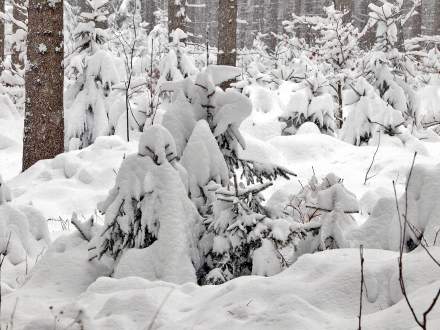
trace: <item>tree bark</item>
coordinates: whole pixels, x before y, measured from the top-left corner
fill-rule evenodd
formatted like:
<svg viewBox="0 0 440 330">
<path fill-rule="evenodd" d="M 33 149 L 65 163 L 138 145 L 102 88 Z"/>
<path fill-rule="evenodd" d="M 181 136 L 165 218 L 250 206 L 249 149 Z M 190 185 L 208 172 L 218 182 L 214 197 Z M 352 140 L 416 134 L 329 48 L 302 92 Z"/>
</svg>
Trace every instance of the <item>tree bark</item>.
<svg viewBox="0 0 440 330">
<path fill-rule="evenodd" d="M 406 23 L 403 27 L 404 40 L 409 39 L 422 35 L 422 5 L 421 5 L 416 8 L 417 14 L 413 15 Z M 413 7 L 413 5 L 412 1 L 406 1 L 403 5 L 403 11 L 406 15 Z"/>
<path fill-rule="evenodd" d="M 155 23 L 154 11 L 156 10 L 155 5 L 155 1 L 153 0 L 141 0 L 141 17 L 143 22 L 147 22 L 148 24 L 147 29 L 146 27 L 147 33 L 150 33 L 154 27 Z"/>
<path fill-rule="evenodd" d="M 236 66 L 237 56 L 236 48 L 237 46 L 237 15 L 238 11 L 237 6 L 237 0 L 219 0 L 218 17 L 218 47 L 217 64 L 221 65 Z M 228 88 L 233 81 L 228 81 L 221 84 L 221 88 L 224 89 Z"/>
<path fill-rule="evenodd" d="M 24 126 L 23 157 L 23 170 L 27 169 L 39 160 L 51 158 L 64 151 L 63 90 L 63 69 L 62 65 L 63 57 L 63 0 L 43 3 L 39 0 L 30 0 L 28 10 L 28 36 L 27 55 L 29 66 L 25 75 L 26 103 Z"/>
<path fill-rule="evenodd" d="M 5 26 L 4 22 L 5 21 L 0 18 L 0 67 L 1 69 L 1 64 L 4 60 L 4 49 L 5 31 L 4 26 Z M 4 0 L 0 0 L 0 12 L 5 12 L 5 2 Z"/>
<path fill-rule="evenodd" d="M 182 31 L 186 31 L 185 23 L 186 25 L 186 0 L 168 0 L 168 30 L 170 35 L 173 31 L 177 29 L 181 29 Z"/>
<path fill-rule="evenodd" d="M 272 51 L 276 48 L 278 41 L 275 35 L 278 34 L 280 25 L 279 16 L 279 0 L 270 0 L 269 15 L 269 20 L 268 24 L 269 28 L 268 30 L 269 34 L 268 39 L 269 37 L 268 45 L 269 47 Z"/>
<path fill-rule="evenodd" d="M 333 0 L 334 5 L 336 10 L 343 12 L 347 11 L 348 12 L 344 17 L 344 22 L 347 23 L 347 22 L 351 22 L 352 18 L 353 9 L 353 5 L 352 1 L 354 0 Z"/>
<path fill-rule="evenodd" d="M 218 49 L 217 64 L 222 65 L 236 66 L 236 54 L 237 32 L 237 0 L 219 0 L 218 17 Z"/>
<path fill-rule="evenodd" d="M 13 0 L 13 16 L 16 21 L 26 24 L 27 11 L 26 6 L 26 2 L 23 0 Z M 12 62 L 16 68 L 22 68 L 24 64 L 23 50 L 19 48 L 20 44 L 14 43 L 12 46 Z M 17 23 L 12 22 L 12 34 L 15 35 L 23 29 L 16 24 Z M 18 42 L 25 42 L 23 39 Z"/>
<path fill-rule="evenodd" d="M 339 81 L 337 84 L 337 90 L 338 104 L 337 115 L 336 113 L 337 128 L 342 128 L 343 122 L 343 89 L 342 82 Z"/>
</svg>

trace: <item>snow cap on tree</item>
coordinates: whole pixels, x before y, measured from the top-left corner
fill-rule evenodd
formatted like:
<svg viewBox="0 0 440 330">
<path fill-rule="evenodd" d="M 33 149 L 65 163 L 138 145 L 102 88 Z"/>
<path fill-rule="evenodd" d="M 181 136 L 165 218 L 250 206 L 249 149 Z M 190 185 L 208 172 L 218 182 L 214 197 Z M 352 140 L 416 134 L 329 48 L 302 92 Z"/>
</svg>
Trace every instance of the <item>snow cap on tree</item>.
<svg viewBox="0 0 440 330">
<path fill-rule="evenodd" d="M 221 152 L 208 124 L 205 120 L 199 120 L 194 129 L 183 153 L 181 160 L 182 165 L 186 168 L 188 174 L 191 197 L 194 201 L 207 195 L 206 191 L 208 184 L 212 181 L 222 186 L 227 186 L 229 183 L 229 174 L 228 169 Z"/>
<path fill-rule="evenodd" d="M 10 202 L 12 199 L 12 195 L 10 190 L 6 183 L 3 179 L 1 175 L 0 176 L 0 204 L 7 203 L 5 202 Z"/>
</svg>

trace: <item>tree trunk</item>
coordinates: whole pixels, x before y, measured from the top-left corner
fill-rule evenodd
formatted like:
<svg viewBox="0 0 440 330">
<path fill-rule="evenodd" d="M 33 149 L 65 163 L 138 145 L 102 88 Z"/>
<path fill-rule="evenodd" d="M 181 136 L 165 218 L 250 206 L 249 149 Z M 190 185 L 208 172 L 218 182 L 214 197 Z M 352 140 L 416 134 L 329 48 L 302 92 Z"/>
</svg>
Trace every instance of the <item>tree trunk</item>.
<svg viewBox="0 0 440 330">
<path fill-rule="evenodd" d="M 0 17 L 0 67 L 1 69 L 1 65 L 4 60 L 4 46 L 5 35 L 4 22 Z M 5 2 L 4 0 L 0 0 L 0 12 L 3 12 L 4 14 L 5 8 Z"/>
<path fill-rule="evenodd" d="M 218 49 L 217 64 L 222 65 L 236 66 L 236 50 L 237 32 L 236 34 L 237 26 L 237 0 L 219 0 L 218 17 Z"/>
<path fill-rule="evenodd" d="M 337 128 L 342 128 L 343 122 L 343 89 L 342 82 L 338 82 L 337 86 L 338 108 L 336 116 L 337 122 Z"/>
<path fill-rule="evenodd" d="M 352 8 L 352 0 L 333 0 L 333 1 L 335 8 L 336 9 L 340 11 L 350 11 Z"/>
<path fill-rule="evenodd" d="M 270 0 L 269 15 L 268 30 L 269 34 L 268 39 L 269 37 L 268 45 L 271 50 L 274 51 L 277 45 L 278 41 L 275 35 L 278 34 L 280 25 L 279 16 L 279 0 Z"/>
<path fill-rule="evenodd" d="M 13 0 L 13 16 L 16 21 L 26 24 L 26 16 L 27 18 L 26 10 L 27 12 L 26 6 L 26 2 L 23 0 Z M 22 68 L 24 64 L 24 58 L 23 49 L 19 48 L 20 44 L 14 43 L 12 46 L 12 62 L 16 68 Z M 17 33 L 22 32 L 23 29 L 13 22 L 12 25 L 12 33 L 17 37 Z M 23 40 L 19 40 L 18 39 L 19 43 L 26 42 Z"/>
<path fill-rule="evenodd" d="M 353 5 L 352 0 L 333 0 L 335 8 L 335 9 L 340 11 L 343 12 L 347 11 L 348 12 L 344 17 L 344 23 L 351 22 L 352 18 L 353 9 Z"/>
<path fill-rule="evenodd" d="M 155 18 L 154 13 L 157 8 L 156 8 L 155 4 L 155 0 L 141 0 L 141 15 L 142 21 L 149 23 L 148 24 L 147 29 L 147 33 L 151 32 L 155 25 Z"/>
<path fill-rule="evenodd" d="M 422 5 L 421 5 L 416 8 L 417 14 L 413 15 L 406 23 L 403 27 L 404 40 L 409 39 L 422 35 Z M 413 7 L 413 3 L 410 1 L 406 1 L 403 5 L 403 11 L 405 15 L 409 13 L 409 12 Z"/>
<path fill-rule="evenodd" d="M 186 17 L 186 0 L 169 0 L 168 3 L 168 30 L 170 35 L 174 30 L 175 30 L 179 28 L 183 31 L 185 31 Z"/>
<path fill-rule="evenodd" d="M 49 3 L 38 0 L 30 0 L 28 10 L 28 45 L 27 56 L 30 66 L 25 75 L 26 101 L 24 128 L 23 157 L 23 170 L 27 169 L 39 160 L 51 158 L 64 151 L 63 90 L 63 69 L 62 65 L 63 57 L 63 1 Z"/>
<path fill-rule="evenodd" d="M 217 64 L 222 65 L 236 66 L 237 55 L 236 51 L 237 43 L 237 0 L 219 0 L 218 17 L 218 47 Z M 224 89 L 228 88 L 233 81 L 227 81 L 220 86 Z"/>
<path fill-rule="evenodd" d="M 439 18 L 440 12 L 440 3 L 436 0 L 422 0 L 422 35 L 434 35 L 439 32 L 440 28 L 440 22 Z"/>
</svg>

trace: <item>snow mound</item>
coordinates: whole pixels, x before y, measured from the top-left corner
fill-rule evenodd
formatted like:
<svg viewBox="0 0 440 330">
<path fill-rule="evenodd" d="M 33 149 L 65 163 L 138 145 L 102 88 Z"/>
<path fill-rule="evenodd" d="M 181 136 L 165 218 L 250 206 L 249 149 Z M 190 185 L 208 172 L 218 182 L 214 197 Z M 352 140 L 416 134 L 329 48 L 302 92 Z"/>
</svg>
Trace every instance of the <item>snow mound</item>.
<svg viewBox="0 0 440 330">
<path fill-rule="evenodd" d="M 40 213 L 31 207 L 28 206 L 14 207 L 9 203 L 0 204 L 0 251 L 6 251 L 8 260 L 14 265 L 25 262 L 27 257 L 34 258 L 46 248 L 50 241 L 49 233 L 46 221 Z"/>
<path fill-rule="evenodd" d="M 137 143 L 127 143 L 117 136 L 110 137 L 99 137 L 92 146 L 80 151 L 73 151 L 58 155 L 53 159 L 40 161 L 27 170 L 8 182 L 14 198 L 13 203 L 17 205 L 31 205 L 37 209 L 47 218 L 59 219 L 59 217 L 68 218 L 75 212 L 82 216 L 87 217 L 95 212 L 97 203 L 105 197 L 108 191 L 112 186 L 116 177 L 117 170 L 126 154 L 132 153 L 137 147 Z"/>
<path fill-rule="evenodd" d="M 144 329 L 149 326 L 162 329 L 184 329 L 188 328 L 207 329 L 291 329 L 293 323 L 297 329 L 319 330 L 324 329 L 335 330 L 356 329 L 358 320 L 360 271 L 359 249 L 333 250 L 301 257 L 296 264 L 280 274 L 269 278 L 253 276 L 242 277 L 221 285 L 200 287 L 190 283 L 179 285 L 157 281 L 153 282 L 136 277 L 118 279 L 106 277 L 94 279 L 105 271 L 81 260 L 79 254 L 86 254 L 85 247 L 71 238 L 69 244 L 66 240 L 58 242 L 56 246 L 65 245 L 64 252 L 52 248 L 35 271 L 32 279 L 14 294 L 5 297 L 5 313 L 1 316 L 6 319 L 14 304 L 16 297 L 20 298 L 17 310 L 14 329 L 35 329 L 38 324 L 52 324 L 55 315 L 60 325 L 83 325 L 96 330 L 110 329 L 127 330 Z M 362 324 L 364 329 L 391 329 L 400 330 L 417 327 L 398 289 L 396 253 L 376 250 L 365 250 L 365 283 Z M 405 276 L 409 295 L 419 315 L 431 302 L 434 290 L 439 284 L 440 271 L 425 253 L 411 253 L 404 258 Z M 429 323 L 434 329 L 440 322 L 439 308 L 430 313 Z M 68 257 L 72 258 L 74 267 L 62 268 Z M 56 262 L 52 272 L 46 273 L 49 261 Z M 431 253 L 439 259 L 440 252 L 439 248 L 431 248 Z M 42 294 L 36 299 L 29 296 L 30 292 Z M 72 243 L 77 244 L 79 253 L 74 253 Z M 84 272 L 80 266 L 86 267 L 90 271 Z M 77 295 L 91 283 L 84 293 Z M 51 280 L 42 280 L 49 275 Z M 51 313 L 48 306 L 53 306 Z"/>
<path fill-rule="evenodd" d="M 141 156 L 147 156 L 151 158 L 155 163 L 160 165 L 167 161 L 172 161 L 177 157 L 176 146 L 173 137 L 167 129 L 160 125 L 153 125 L 146 130 L 141 136 L 139 141 L 138 154 Z"/>
<path fill-rule="evenodd" d="M 409 249 L 413 248 L 420 243 L 420 237 L 423 237 L 424 242 L 429 246 L 440 246 L 440 241 L 437 236 L 440 230 L 440 206 L 437 202 L 437 197 L 440 193 L 440 165 L 434 166 L 420 165 L 416 165 L 413 170 L 408 186 L 407 196 L 403 195 L 398 202 L 399 209 L 401 213 L 399 217 L 395 200 L 393 197 L 383 198 L 379 199 L 366 222 L 358 229 L 354 230 L 350 234 L 352 240 L 369 248 L 377 248 L 396 251 L 399 249 L 401 226 L 405 220 L 404 218 L 405 210 L 407 210 L 407 221 L 414 230 L 407 229 L 405 239 L 406 245 Z"/>
<path fill-rule="evenodd" d="M 418 91 L 417 96 L 419 104 L 419 107 L 417 108 L 416 119 L 419 124 L 427 124 L 438 121 L 440 120 L 440 111 L 438 105 L 440 102 L 440 86 L 427 86 L 422 88 Z"/>
<path fill-rule="evenodd" d="M 3 175 L 4 179 L 9 179 L 16 175 L 20 172 L 21 168 L 22 138 L 23 126 L 23 117 L 18 112 L 15 106 L 8 96 L 0 94 L 0 173 Z"/>
<path fill-rule="evenodd" d="M 307 134 L 319 134 L 321 133 L 319 128 L 315 123 L 311 122 L 304 122 L 299 128 L 296 134 L 298 135 Z"/>
</svg>

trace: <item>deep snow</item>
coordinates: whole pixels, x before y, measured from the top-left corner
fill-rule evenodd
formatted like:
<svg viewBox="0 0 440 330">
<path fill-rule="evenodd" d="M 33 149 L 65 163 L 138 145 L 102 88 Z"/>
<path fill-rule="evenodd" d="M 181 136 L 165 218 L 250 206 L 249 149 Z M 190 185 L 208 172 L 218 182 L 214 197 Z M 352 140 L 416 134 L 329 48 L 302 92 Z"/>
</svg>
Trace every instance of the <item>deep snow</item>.
<svg viewBox="0 0 440 330">
<path fill-rule="evenodd" d="M 199 287 L 193 284 L 178 285 L 159 281 L 154 282 L 135 277 L 117 279 L 108 277 L 110 270 L 103 262 L 88 262 L 87 244 L 75 233 L 64 232 L 56 222 L 50 225 L 52 239 L 58 238 L 32 270 L 26 270 L 26 264 L 3 268 L 9 283 L 4 292 L 1 319 L 2 326 L 13 320 L 14 329 L 79 329 L 78 322 L 82 322 L 86 329 L 151 329 L 173 329 L 317 329 L 356 329 L 359 303 L 360 264 L 358 249 L 340 249 L 305 255 L 284 272 L 269 278 L 250 276 L 233 280 L 223 285 Z M 248 159 L 270 161 L 288 168 L 298 174 L 298 178 L 291 181 L 279 180 L 266 193 L 270 204 L 281 203 L 288 194 L 296 193 L 314 172 L 320 178 L 331 172 L 343 178 L 345 187 L 356 195 L 360 202 L 361 214 L 354 215 L 359 224 L 365 221 L 380 197 L 389 197 L 388 203 L 393 200 L 392 181 L 396 179 L 399 197 L 402 192 L 414 152 L 418 150 L 417 164 L 436 165 L 440 159 L 440 142 L 425 142 L 402 145 L 400 138 L 383 139 L 370 174 L 375 175 L 364 185 L 364 175 L 376 150 L 375 146 L 356 147 L 327 135 L 320 134 L 313 128 L 302 129 L 295 136 L 278 136 L 273 132 L 280 127 L 265 124 L 255 112 L 242 126 L 248 149 L 241 155 Z M 14 197 L 11 206 L 30 205 L 43 214 L 45 218 L 70 218 L 73 212 L 85 218 L 95 213 L 97 203 L 105 199 L 110 188 L 114 185 L 117 172 L 123 159 L 138 149 L 137 141 L 126 143 L 119 137 L 99 137 L 93 145 L 83 150 L 65 153 L 52 160 L 41 161 L 26 172 L 14 177 L 19 171 L 21 142 L 20 137 L 21 123 L 19 114 L 14 114 L 0 123 L 11 139 L 6 148 L 0 148 L 0 168 Z M 413 329 L 417 328 L 401 295 L 397 279 L 397 252 L 381 250 L 365 250 L 366 297 L 364 295 L 363 329 Z M 405 257 L 405 275 L 411 299 L 420 311 L 431 302 L 434 292 L 439 285 L 440 271 L 420 248 Z M 440 306 L 430 314 L 430 329 L 440 329 Z M 440 250 L 434 246 L 431 251 L 439 260 Z"/>
</svg>

